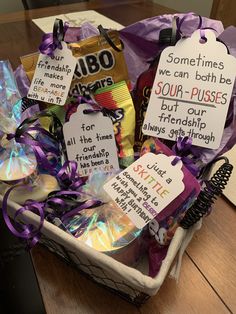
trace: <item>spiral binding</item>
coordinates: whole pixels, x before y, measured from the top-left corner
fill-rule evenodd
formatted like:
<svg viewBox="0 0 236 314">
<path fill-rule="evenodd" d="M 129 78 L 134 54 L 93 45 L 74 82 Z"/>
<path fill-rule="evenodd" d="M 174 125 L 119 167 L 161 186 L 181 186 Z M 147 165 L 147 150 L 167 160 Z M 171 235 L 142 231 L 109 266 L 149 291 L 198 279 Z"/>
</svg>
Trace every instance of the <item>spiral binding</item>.
<svg viewBox="0 0 236 314">
<path fill-rule="evenodd" d="M 218 196 L 220 196 L 228 181 L 232 173 L 233 167 L 229 162 L 228 158 L 223 156 L 215 160 L 214 162 L 224 159 L 225 161 L 211 178 L 211 179 L 205 182 L 205 187 L 200 193 L 197 199 L 192 206 L 186 213 L 184 217 L 180 223 L 180 226 L 185 229 L 189 228 L 198 221 L 209 212 L 211 205 L 214 203 Z M 212 166 L 212 163 L 209 165 Z"/>
</svg>

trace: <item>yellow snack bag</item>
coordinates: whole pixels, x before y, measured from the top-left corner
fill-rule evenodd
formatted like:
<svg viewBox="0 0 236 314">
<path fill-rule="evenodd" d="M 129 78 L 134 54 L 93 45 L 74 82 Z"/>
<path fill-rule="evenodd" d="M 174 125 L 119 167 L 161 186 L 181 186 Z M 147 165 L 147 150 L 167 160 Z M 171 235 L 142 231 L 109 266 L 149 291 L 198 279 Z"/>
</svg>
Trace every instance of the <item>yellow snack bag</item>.
<svg viewBox="0 0 236 314">
<path fill-rule="evenodd" d="M 76 43 L 71 43 L 67 45 L 72 51 L 73 55 L 77 58 L 77 64 L 69 95 L 70 96 L 77 94 L 84 94 L 86 89 L 94 90 L 108 86 L 121 81 L 125 81 L 129 84 L 128 72 L 122 49 L 122 44 L 120 41 L 118 31 L 113 30 L 106 33 L 113 45 L 111 45 L 103 35 L 94 36 Z"/>
</svg>

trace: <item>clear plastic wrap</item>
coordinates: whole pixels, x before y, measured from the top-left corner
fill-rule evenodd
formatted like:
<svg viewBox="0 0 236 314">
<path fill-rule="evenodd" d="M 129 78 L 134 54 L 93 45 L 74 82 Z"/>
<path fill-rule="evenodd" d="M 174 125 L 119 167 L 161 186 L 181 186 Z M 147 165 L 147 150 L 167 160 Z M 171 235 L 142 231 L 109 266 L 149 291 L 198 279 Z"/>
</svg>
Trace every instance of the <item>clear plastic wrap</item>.
<svg viewBox="0 0 236 314">
<path fill-rule="evenodd" d="M 0 145 L 0 181 L 14 181 L 19 180 L 31 175 L 36 170 L 37 164 L 35 156 L 30 146 L 18 144 L 15 140 L 14 135 L 18 126 L 22 121 L 22 100 L 15 81 L 13 72 L 9 61 L 0 61 L 0 136 L 1 140 Z"/>
</svg>

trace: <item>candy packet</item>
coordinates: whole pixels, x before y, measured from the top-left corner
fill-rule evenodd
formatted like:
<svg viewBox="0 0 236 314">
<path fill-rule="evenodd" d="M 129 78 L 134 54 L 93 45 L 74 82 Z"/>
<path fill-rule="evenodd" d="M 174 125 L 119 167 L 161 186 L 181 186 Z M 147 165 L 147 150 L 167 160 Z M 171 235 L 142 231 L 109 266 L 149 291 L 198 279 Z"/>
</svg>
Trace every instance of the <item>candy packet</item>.
<svg viewBox="0 0 236 314">
<path fill-rule="evenodd" d="M 149 270 L 150 276 L 154 277 L 158 272 L 169 245 L 181 220 L 182 220 L 186 212 L 195 200 L 200 192 L 200 185 L 198 181 L 191 173 L 188 168 L 192 170 L 193 165 L 190 165 L 190 159 L 186 163 L 183 157 L 183 162 L 186 166 L 183 165 L 182 170 L 184 175 L 183 182 L 185 187 L 184 191 L 161 212 L 149 223 L 150 238 L 149 249 Z M 141 150 L 141 156 L 149 152 L 157 154 L 164 154 L 167 156 L 175 155 L 173 151 L 156 138 L 149 138 L 144 143 Z M 184 145 L 184 140 L 182 144 Z"/>
<path fill-rule="evenodd" d="M 135 117 L 135 112 L 133 102 L 127 85 L 125 81 L 120 82 L 104 88 L 98 89 L 95 93 L 94 97 L 98 104 L 102 107 L 108 109 L 107 114 L 112 120 L 114 126 L 114 130 L 119 158 L 120 158 L 119 162 L 121 167 L 126 167 L 131 164 L 134 160 L 134 153 L 133 149 L 134 141 Z"/>
<path fill-rule="evenodd" d="M 77 58 L 77 64 L 69 95 L 79 94 L 83 95 L 87 89 L 94 90 L 105 87 L 124 80 L 128 83 L 129 81 L 127 68 L 122 50 L 123 48 L 119 38 L 119 33 L 116 31 L 109 31 L 103 35 L 95 36 L 82 40 L 77 43 L 71 43 L 67 45 L 72 51 L 73 55 Z"/>
<path fill-rule="evenodd" d="M 93 90 L 114 84 L 115 83 L 124 80 L 128 83 L 129 81 L 127 68 L 122 50 L 123 48 L 119 38 L 119 33 L 116 31 L 110 31 L 106 33 L 108 37 L 104 37 L 103 35 L 94 36 L 74 43 L 68 43 L 68 47 L 72 50 L 73 56 L 77 57 L 77 64 L 69 95 L 69 96 L 83 94 L 88 88 Z M 20 58 L 24 69 L 30 81 L 32 80 L 38 59 L 38 53 L 33 53 Z"/>
</svg>

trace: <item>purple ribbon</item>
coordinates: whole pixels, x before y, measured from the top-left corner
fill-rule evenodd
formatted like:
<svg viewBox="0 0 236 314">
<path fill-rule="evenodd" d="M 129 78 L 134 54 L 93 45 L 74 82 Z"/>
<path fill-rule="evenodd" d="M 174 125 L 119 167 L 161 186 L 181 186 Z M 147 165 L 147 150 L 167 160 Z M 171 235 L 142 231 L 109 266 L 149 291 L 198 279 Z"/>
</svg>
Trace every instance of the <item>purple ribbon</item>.
<svg viewBox="0 0 236 314">
<path fill-rule="evenodd" d="M 15 134 L 7 134 L 7 138 L 9 141 L 13 139 L 18 143 L 27 145 L 31 147 L 35 154 L 38 163 L 51 174 L 54 175 L 56 174 L 56 166 L 58 163 L 58 156 L 59 158 L 61 153 L 59 148 L 50 147 L 50 151 L 47 152 L 47 147 L 43 141 L 42 143 L 39 139 L 35 139 L 29 132 L 36 132 L 41 134 L 56 142 L 61 141 L 61 145 L 63 146 L 63 139 L 61 130 L 62 126 L 57 117 L 52 113 L 42 112 L 32 117 L 25 119 L 17 128 Z M 52 118 L 54 126 L 54 135 L 39 126 L 29 126 L 34 123 L 41 117 L 48 117 Z M 60 127 L 60 131 L 58 130 Z"/>
<path fill-rule="evenodd" d="M 199 23 L 196 29 L 200 29 L 200 41 L 201 43 L 205 43 L 207 40 L 206 36 L 205 35 L 205 31 L 203 30 L 210 29 L 216 31 L 214 28 L 208 27 L 202 27 L 203 21 L 201 16 L 190 12 L 190 13 L 185 14 L 181 19 L 178 16 L 176 20 L 177 29 L 177 33 L 184 37 L 184 35 L 181 30 L 181 28 L 182 24 L 186 21 L 189 16 L 194 15 L 198 16 L 199 20 Z"/>
<path fill-rule="evenodd" d="M 81 211 L 88 208 L 100 206 L 102 204 L 101 201 L 97 200 L 88 200 L 84 202 L 84 203 L 80 205 L 76 208 L 72 210 L 67 212 L 63 215 L 62 214 L 61 220 L 63 223 L 69 218 L 76 215 L 77 214 Z"/>
<path fill-rule="evenodd" d="M 31 248 L 39 241 L 45 217 L 45 212 L 49 213 L 47 216 L 53 220 L 55 217 L 59 217 L 63 223 L 67 219 L 77 214 L 82 210 L 101 205 L 101 201 L 92 199 L 84 201 L 80 201 L 80 197 L 85 195 L 85 193 L 76 190 L 84 183 L 77 173 L 77 162 L 67 162 L 62 167 L 58 173 L 57 176 L 59 183 L 65 190 L 52 192 L 44 202 L 38 202 L 31 200 L 27 200 L 21 208 L 17 210 L 14 216 L 14 225 L 12 224 L 7 212 L 7 205 L 9 196 L 12 190 L 21 185 L 19 185 L 9 188 L 3 197 L 2 208 L 3 217 L 6 224 L 10 231 L 16 236 L 25 239 L 28 244 L 28 248 Z M 23 224 L 16 221 L 17 217 L 26 211 L 30 211 L 34 213 L 38 213 L 40 217 L 40 222 L 38 228 L 30 224 Z M 51 208 L 53 211 L 51 214 Z"/>
<path fill-rule="evenodd" d="M 45 152 L 42 144 L 41 144 L 36 140 L 33 139 L 31 135 L 27 132 L 26 132 L 19 137 L 15 135 L 12 137 L 11 133 L 9 137 L 10 138 L 15 138 L 16 142 L 27 145 L 31 147 L 34 153 L 38 163 L 39 164 L 45 169 L 52 174 L 55 174 L 56 172 L 55 168 L 58 162 L 58 154 L 55 152 Z M 34 130 L 37 130 L 41 132 L 43 129 L 39 127 L 35 127 Z M 31 128 L 27 129 L 30 131 Z"/>
<path fill-rule="evenodd" d="M 190 12 L 190 13 L 185 14 L 181 20 L 178 16 L 176 21 L 177 27 L 177 32 L 183 36 L 183 34 L 181 30 L 181 27 L 184 22 L 185 21 L 186 21 L 189 16 L 196 15 L 196 14 Z M 199 19 L 199 23 L 196 29 L 201 29 L 202 27 L 202 17 L 199 15 L 197 15 Z"/>
<path fill-rule="evenodd" d="M 89 91 L 89 95 L 90 99 L 80 95 L 77 95 L 75 99 L 72 99 L 70 104 L 67 107 L 67 109 L 65 117 L 65 122 L 68 122 L 70 118 L 71 115 L 77 111 L 78 106 L 82 103 L 86 103 L 92 106 L 92 109 L 87 109 L 86 112 L 88 113 L 97 111 L 101 111 L 100 107 L 97 103 Z"/>
<path fill-rule="evenodd" d="M 39 47 L 39 49 L 41 53 L 49 56 L 52 57 L 54 56 L 54 52 L 58 47 L 58 49 L 62 49 L 61 41 L 63 40 L 66 32 L 69 27 L 69 23 L 67 22 L 64 23 L 64 27 L 62 20 L 56 19 L 54 24 L 53 33 L 48 33 L 43 35 L 42 42 Z"/>
<path fill-rule="evenodd" d="M 62 213 L 63 220 L 67 218 L 76 214 L 83 209 L 88 208 L 95 205 L 101 204 L 100 200 L 89 200 L 81 202 L 78 198 L 86 196 L 90 198 L 90 195 L 84 192 L 79 191 L 79 188 L 85 183 L 83 179 L 77 174 L 77 170 L 78 164 L 74 161 L 66 161 L 60 170 L 57 175 L 57 179 L 60 185 L 63 190 L 55 193 L 50 193 L 50 194 L 47 200 L 47 204 L 52 207 L 57 215 Z M 80 203 L 78 207 L 79 200 Z"/>
<path fill-rule="evenodd" d="M 199 171 L 198 167 L 195 165 L 194 161 L 195 160 L 189 157 L 190 153 L 191 155 L 192 139 L 188 137 L 181 138 L 183 137 L 179 137 L 177 140 L 177 141 L 173 147 L 172 146 L 172 150 L 176 156 L 174 160 L 172 161 L 172 165 L 178 164 L 176 163 L 181 160 L 185 166 L 195 177 L 198 175 Z"/>
<path fill-rule="evenodd" d="M 61 187 L 65 189 L 66 188 L 69 190 L 76 190 L 81 187 L 81 186 L 84 183 L 81 177 L 78 175 L 77 170 L 78 165 L 77 162 L 73 161 L 66 161 L 62 167 L 57 174 L 57 178 L 59 183 Z"/>
<path fill-rule="evenodd" d="M 8 215 L 7 210 L 7 201 L 10 194 L 12 190 L 20 186 L 15 186 L 8 189 L 3 198 L 2 207 L 2 212 L 4 220 L 7 226 L 12 233 L 13 234 L 17 237 L 25 239 L 27 242 L 29 250 L 31 248 L 39 241 L 40 237 L 40 233 L 43 226 L 44 218 L 44 208 L 45 204 L 31 200 L 26 201 L 24 205 L 24 206 L 17 210 L 15 214 L 13 219 L 14 223 L 14 226 L 12 223 Z M 40 220 L 38 227 L 35 227 L 35 226 L 31 224 L 27 224 L 19 223 L 16 221 L 17 217 L 26 211 L 30 211 L 39 214 Z"/>
</svg>

